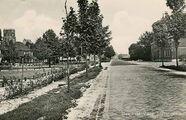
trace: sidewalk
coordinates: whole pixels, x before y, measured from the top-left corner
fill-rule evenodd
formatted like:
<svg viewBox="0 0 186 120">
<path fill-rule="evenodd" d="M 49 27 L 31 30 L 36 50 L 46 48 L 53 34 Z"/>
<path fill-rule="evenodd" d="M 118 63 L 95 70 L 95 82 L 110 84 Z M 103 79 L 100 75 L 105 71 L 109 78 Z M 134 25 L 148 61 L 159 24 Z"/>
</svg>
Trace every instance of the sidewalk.
<svg viewBox="0 0 186 120">
<path fill-rule="evenodd" d="M 128 62 L 132 63 L 145 66 L 149 66 L 154 68 L 158 70 L 162 70 L 165 71 L 178 75 L 185 75 L 186 77 L 186 72 L 182 71 L 179 71 L 166 68 L 162 68 L 158 67 L 161 66 L 161 62 L 140 62 L 134 61 L 130 61 Z M 176 63 L 174 62 L 167 62 L 164 64 L 169 65 L 173 65 Z"/>
<path fill-rule="evenodd" d="M 90 81 L 87 83 L 91 84 L 90 88 L 89 88 L 84 92 L 82 97 L 79 99 L 77 101 L 78 106 L 69 110 L 70 111 L 68 115 L 67 116 L 67 120 L 82 120 L 95 119 L 95 120 L 101 117 L 102 117 L 102 112 L 104 112 L 100 110 L 102 110 L 104 106 L 105 99 L 106 85 L 105 87 L 108 77 L 108 70 L 105 70 L 104 68 L 109 66 L 109 63 L 103 63 L 103 69 L 101 73 L 97 76 L 97 78 Z"/>
<path fill-rule="evenodd" d="M 156 69 L 165 71 L 178 75 L 185 75 L 186 77 L 186 72 L 174 70 L 165 68 L 156 68 Z"/>
</svg>

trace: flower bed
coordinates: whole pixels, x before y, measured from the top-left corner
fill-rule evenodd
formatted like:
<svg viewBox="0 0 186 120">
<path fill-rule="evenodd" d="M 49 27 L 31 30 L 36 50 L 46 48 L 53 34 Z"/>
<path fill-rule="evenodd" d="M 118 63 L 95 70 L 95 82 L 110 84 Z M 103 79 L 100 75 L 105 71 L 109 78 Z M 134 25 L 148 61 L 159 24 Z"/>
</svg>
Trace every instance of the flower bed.
<svg viewBox="0 0 186 120">
<path fill-rule="evenodd" d="M 22 80 L 14 78 L 13 78 L 9 80 L 4 80 L 6 84 L 5 88 L 5 92 L 4 97 L 6 99 L 11 99 L 17 96 L 27 94 L 31 91 L 32 91 L 36 88 L 41 88 L 46 86 L 50 84 L 55 81 L 58 81 L 66 77 L 66 70 L 64 69 L 53 69 L 51 72 L 47 73 L 40 74 L 36 74 L 33 79 L 26 79 Z M 70 74 L 72 74 L 76 73 L 85 69 L 85 65 L 83 65 L 77 68 L 73 67 L 70 68 Z M 6 79 L 5 77 L 4 79 Z"/>
</svg>

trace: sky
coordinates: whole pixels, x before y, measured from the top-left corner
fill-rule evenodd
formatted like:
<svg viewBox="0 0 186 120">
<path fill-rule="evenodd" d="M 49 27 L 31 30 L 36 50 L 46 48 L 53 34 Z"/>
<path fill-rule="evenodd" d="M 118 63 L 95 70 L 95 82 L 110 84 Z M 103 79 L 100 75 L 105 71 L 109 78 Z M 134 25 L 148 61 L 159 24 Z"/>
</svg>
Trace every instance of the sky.
<svg viewBox="0 0 186 120">
<path fill-rule="evenodd" d="M 114 48 L 117 53 L 128 53 L 128 49 L 131 44 L 137 42 L 140 35 L 146 31 L 152 31 L 151 25 L 156 21 L 160 19 L 165 11 L 171 12 L 166 5 L 166 0 L 98 0 L 101 11 L 104 17 L 104 25 L 109 25 L 112 32 L 112 38 L 111 44 Z M 61 29 L 62 24 L 62 20 L 61 18 L 65 16 L 64 5 L 65 0 L 0 0 L 0 29 L 7 29 L 12 28 L 16 30 L 16 37 L 17 41 L 23 41 L 23 39 L 30 39 L 34 42 L 48 29 L 53 29 L 58 36 Z M 69 0 L 68 7 L 73 6 L 77 11 L 77 0 Z"/>
</svg>

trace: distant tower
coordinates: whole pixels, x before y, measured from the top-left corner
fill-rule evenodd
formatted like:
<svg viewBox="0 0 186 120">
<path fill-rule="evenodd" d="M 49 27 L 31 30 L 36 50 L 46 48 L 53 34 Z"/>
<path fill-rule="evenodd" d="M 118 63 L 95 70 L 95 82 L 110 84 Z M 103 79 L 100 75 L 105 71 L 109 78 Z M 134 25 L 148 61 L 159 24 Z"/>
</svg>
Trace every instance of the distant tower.
<svg viewBox="0 0 186 120">
<path fill-rule="evenodd" d="M 16 42 L 15 29 L 4 29 L 3 32 L 3 42 L 5 42 L 10 43 L 8 42 L 13 41 L 14 44 Z"/>
</svg>

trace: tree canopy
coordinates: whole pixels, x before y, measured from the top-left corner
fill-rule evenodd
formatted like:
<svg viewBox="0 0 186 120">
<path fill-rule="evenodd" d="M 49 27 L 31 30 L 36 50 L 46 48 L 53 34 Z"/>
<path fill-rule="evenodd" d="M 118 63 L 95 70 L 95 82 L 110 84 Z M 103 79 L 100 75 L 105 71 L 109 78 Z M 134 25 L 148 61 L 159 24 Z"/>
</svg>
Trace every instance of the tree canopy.
<svg viewBox="0 0 186 120">
<path fill-rule="evenodd" d="M 171 9 L 172 9 L 173 14 L 174 13 L 179 10 L 181 9 L 181 6 L 182 8 L 185 3 L 185 0 L 165 0 L 167 1 L 166 5 Z"/>
</svg>

